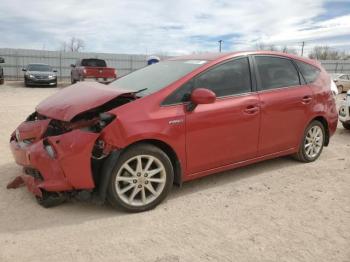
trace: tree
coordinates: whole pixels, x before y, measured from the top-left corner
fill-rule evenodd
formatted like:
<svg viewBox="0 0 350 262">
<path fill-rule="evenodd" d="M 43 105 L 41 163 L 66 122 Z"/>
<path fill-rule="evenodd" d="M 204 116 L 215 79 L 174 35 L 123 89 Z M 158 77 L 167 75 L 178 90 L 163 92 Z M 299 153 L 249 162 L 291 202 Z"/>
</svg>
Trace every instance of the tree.
<svg viewBox="0 0 350 262">
<path fill-rule="evenodd" d="M 298 53 L 296 49 L 295 48 L 291 48 L 285 45 L 285 46 L 282 47 L 281 52 L 291 54 L 297 55 Z"/>
<path fill-rule="evenodd" d="M 285 53 L 293 54 L 297 54 L 297 52 L 294 48 L 290 48 L 286 45 L 279 48 L 274 44 L 266 44 L 262 42 L 258 42 L 256 45 L 256 49 L 258 50 L 271 51 L 279 51 Z"/>
<path fill-rule="evenodd" d="M 313 59 L 322 60 L 342 60 L 349 59 L 349 54 L 344 51 L 341 52 L 336 50 L 332 50 L 329 46 L 315 46 L 309 54 L 309 58 Z"/>
<path fill-rule="evenodd" d="M 65 42 L 63 42 L 61 46 L 61 50 L 65 52 L 69 51 L 72 52 L 77 52 L 82 51 L 85 47 L 85 43 L 82 39 L 74 37 L 71 37 L 69 41 Z"/>
</svg>

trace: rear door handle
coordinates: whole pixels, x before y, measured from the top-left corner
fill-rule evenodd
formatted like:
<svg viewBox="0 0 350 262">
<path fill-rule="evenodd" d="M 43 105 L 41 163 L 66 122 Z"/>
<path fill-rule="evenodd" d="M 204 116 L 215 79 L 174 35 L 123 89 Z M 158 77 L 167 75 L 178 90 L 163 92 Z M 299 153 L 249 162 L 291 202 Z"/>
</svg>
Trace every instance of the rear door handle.
<svg viewBox="0 0 350 262">
<path fill-rule="evenodd" d="M 310 96 L 304 96 L 302 99 L 302 103 L 307 104 L 311 102 L 312 101 L 312 97 Z"/>
<path fill-rule="evenodd" d="M 249 107 L 248 105 L 244 111 L 245 113 L 250 114 L 254 114 L 259 111 L 259 107 L 255 105 L 250 105 Z"/>
</svg>

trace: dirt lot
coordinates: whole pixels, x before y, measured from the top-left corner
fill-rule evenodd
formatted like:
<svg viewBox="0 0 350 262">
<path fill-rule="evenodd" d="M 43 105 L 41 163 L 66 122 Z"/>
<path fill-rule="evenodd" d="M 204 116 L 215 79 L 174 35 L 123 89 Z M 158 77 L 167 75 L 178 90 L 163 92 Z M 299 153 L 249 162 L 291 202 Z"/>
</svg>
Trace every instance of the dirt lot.
<svg viewBox="0 0 350 262">
<path fill-rule="evenodd" d="M 175 187 L 167 200 L 153 211 L 137 214 L 128 214 L 116 211 L 107 206 L 102 207 L 80 202 L 69 203 L 47 210 L 37 205 L 32 195 L 23 188 L 15 190 L 6 190 L 6 184 L 10 179 L 21 173 L 21 168 L 14 163 L 8 147 L 8 140 L 11 132 L 31 112 L 39 101 L 58 90 L 54 88 L 21 88 L 13 84 L 9 86 L 0 86 L 0 150 L 0 261 L 164 261 L 328 261 L 350 261 L 350 132 L 345 130 L 339 125 L 336 133 L 318 161 L 310 164 L 301 164 L 289 158 L 281 158 L 238 169 L 187 183 L 180 189 Z"/>
</svg>

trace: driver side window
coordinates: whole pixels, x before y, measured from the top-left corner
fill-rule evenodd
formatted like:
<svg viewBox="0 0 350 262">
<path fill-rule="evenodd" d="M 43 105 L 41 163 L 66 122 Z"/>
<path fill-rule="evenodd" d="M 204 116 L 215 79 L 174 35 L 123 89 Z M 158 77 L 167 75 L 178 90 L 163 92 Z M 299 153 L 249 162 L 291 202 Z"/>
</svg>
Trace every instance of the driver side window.
<svg viewBox="0 0 350 262">
<path fill-rule="evenodd" d="M 222 97 L 241 94 L 251 92 L 251 83 L 249 65 L 248 58 L 244 57 L 245 58 L 239 58 L 219 65 L 206 71 L 195 77 L 173 92 L 163 103 L 163 105 L 167 105 L 176 104 L 187 101 L 193 89 L 198 88 L 206 88 L 211 90 L 215 93 L 217 97 Z"/>
</svg>

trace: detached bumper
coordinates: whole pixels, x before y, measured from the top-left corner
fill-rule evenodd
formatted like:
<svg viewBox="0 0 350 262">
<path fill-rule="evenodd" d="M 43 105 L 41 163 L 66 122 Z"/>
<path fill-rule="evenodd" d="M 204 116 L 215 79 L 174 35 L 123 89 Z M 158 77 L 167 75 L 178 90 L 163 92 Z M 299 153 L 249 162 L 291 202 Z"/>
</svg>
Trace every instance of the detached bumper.
<svg viewBox="0 0 350 262">
<path fill-rule="evenodd" d="M 51 192 L 55 192 L 70 191 L 76 189 L 93 189 L 95 186 L 92 176 L 91 165 L 91 153 L 96 140 L 99 134 L 86 132 L 79 130 L 75 130 L 58 136 L 47 137 L 31 144 L 27 144 L 22 142 L 18 142 L 14 136 L 11 138 L 10 145 L 11 150 L 16 163 L 24 167 L 25 170 L 34 170 L 40 175 L 34 176 L 32 174 L 22 175 L 14 179 L 8 186 L 8 188 L 15 188 L 26 183 L 28 190 L 38 196 L 41 196 L 41 189 Z"/>
<path fill-rule="evenodd" d="M 7 185 L 7 189 L 14 189 L 19 187 L 23 185 L 26 185 L 29 192 L 30 192 L 39 197 L 42 197 L 42 192 L 39 187 L 40 181 L 36 180 L 35 179 L 34 177 L 27 175 L 22 175 L 15 178 Z"/>
</svg>

